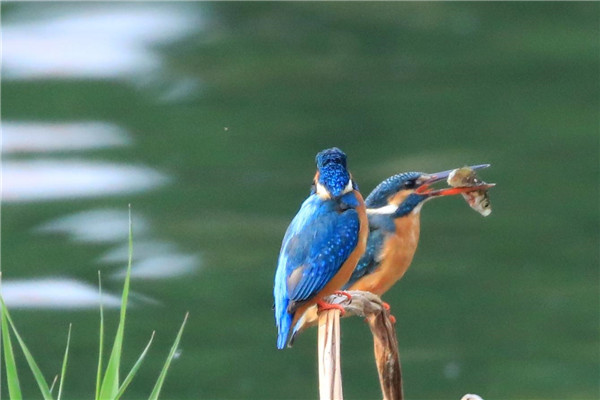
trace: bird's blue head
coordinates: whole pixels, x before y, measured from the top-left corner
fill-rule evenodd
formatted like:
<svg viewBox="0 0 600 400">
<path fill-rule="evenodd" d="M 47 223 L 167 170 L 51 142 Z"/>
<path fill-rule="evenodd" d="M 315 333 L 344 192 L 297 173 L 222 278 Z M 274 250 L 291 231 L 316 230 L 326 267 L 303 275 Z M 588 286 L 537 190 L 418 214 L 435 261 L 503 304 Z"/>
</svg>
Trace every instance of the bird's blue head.
<svg viewBox="0 0 600 400">
<path fill-rule="evenodd" d="M 388 178 L 379 184 L 369 195 L 364 201 L 368 208 L 378 208 L 393 204 L 397 205 L 401 203 L 427 180 L 428 176 L 421 172 L 404 172 Z M 424 201 L 425 196 L 422 197 Z"/>
<path fill-rule="evenodd" d="M 315 189 L 317 194 L 324 198 L 338 198 L 353 189 L 353 183 L 350 174 L 346 168 L 346 156 L 344 152 L 339 149 L 334 147 L 334 148 L 324 150 L 318 153 L 316 157 L 317 171 L 315 178 Z"/>
</svg>

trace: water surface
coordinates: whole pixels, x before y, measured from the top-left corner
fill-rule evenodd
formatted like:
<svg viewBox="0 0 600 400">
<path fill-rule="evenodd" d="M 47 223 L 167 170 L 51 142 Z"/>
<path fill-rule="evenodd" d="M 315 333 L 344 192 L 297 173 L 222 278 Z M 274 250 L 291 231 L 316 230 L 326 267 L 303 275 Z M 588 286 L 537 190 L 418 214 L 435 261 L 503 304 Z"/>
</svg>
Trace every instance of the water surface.
<svg viewBox="0 0 600 400">
<path fill-rule="evenodd" d="M 484 220 L 457 197 L 433 201 L 423 208 L 421 245 L 406 277 L 384 297 L 396 315 L 407 398 L 459 398 L 470 391 L 491 399 L 594 399 L 599 397 L 598 223 L 599 3 L 202 3 L 48 3 L 2 4 L 2 83 L 3 177 L 2 250 L 3 291 L 21 331 L 48 378 L 58 372 L 68 325 L 73 322 L 73 344 L 65 392 L 68 398 L 89 398 L 93 392 L 98 327 L 97 270 L 102 270 L 105 305 L 118 298 L 127 255 L 128 205 L 132 204 L 134 240 L 133 296 L 126 332 L 125 366 L 131 365 L 154 329 L 156 342 L 128 397 L 146 398 L 186 311 L 191 313 L 181 347 L 164 386 L 164 399 L 311 398 L 317 397 L 316 331 L 306 332 L 292 350 L 276 351 L 271 289 L 277 255 L 285 229 L 308 192 L 314 169 L 314 155 L 324 147 L 339 146 L 348 154 L 350 168 L 365 195 L 388 175 L 410 170 L 433 172 L 469 164 L 492 163 L 481 178 L 498 184 L 491 193 L 494 212 Z M 360 319 L 343 320 L 342 356 L 345 395 L 349 400 L 380 397 L 369 330 Z M 108 309 L 109 330 L 116 325 L 117 310 Z M 48 334 L 48 325 L 64 330 L 64 334 Z M 23 385 L 27 398 L 32 396 L 34 385 Z"/>
</svg>

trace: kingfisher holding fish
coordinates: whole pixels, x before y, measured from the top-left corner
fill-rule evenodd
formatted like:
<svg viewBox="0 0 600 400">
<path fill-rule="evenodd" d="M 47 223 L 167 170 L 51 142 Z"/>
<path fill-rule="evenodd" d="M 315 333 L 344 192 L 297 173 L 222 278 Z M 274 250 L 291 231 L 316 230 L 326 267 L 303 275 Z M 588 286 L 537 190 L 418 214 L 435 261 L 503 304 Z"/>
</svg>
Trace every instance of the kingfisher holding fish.
<svg viewBox="0 0 600 400">
<path fill-rule="evenodd" d="M 356 290 L 367 291 L 381 296 L 403 277 L 411 264 L 417 248 L 420 235 L 420 212 L 423 204 L 431 199 L 446 196 L 462 194 L 470 205 L 472 196 L 487 196 L 487 190 L 495 185 L 475 179 L 475 170 L 486 168 L 490 164 L 484 164 L 430 174 L 419 172 L 411 172 L 401 173 L 388 178 L 378 185 L 365 200 L 369 225 L 369 233 L 366 250 L 360 259 L 348 282 L 344 285 L 343 290 Z M 315 307 L 311 307 L 301 316 L 290 339 L 290 346 L 298 333 L 317 322 L 317 311 Z M 435 190 L 430 185 L 448 179 L 448 184 L 453 187 Z M 475 209 L 484 216 L 492 212 L 491 208 L 483 210 Z M 467 175 L 470 179 L 460 178 Z"/>
<path fill-rule="evenodd" d="M 401 279 L 411 264 L 417 248 L 420 235 L 420 211 L 426 201 L 438 197 L 476 192 L 485 192 L 494 185 L 480 181 L 464 182 L 463 186 L 451 181 L 456 187 L 434 190 L 429 187 L 437 182 L 448 179 L 456 169 L 431 174 L 412 172 L 397 174 L 381 182 L 369 195 L 365 201 L 370 229 L 366 252 L 361 258 L 345 289 L 367 291 L 380 296 L 390 289 L 397 281 Z M 489 163 L 468 167 L 473 171 L 489 167 Z"/>
<path fill-rule="evenodd" d="M 346 165 L 346 156 L 338 147 L 320 151 L 316 157 L 317 171 L 314 177 L 309 197 L 304 201 L 288 228 L 284 237 L 278 261 L 274 284 L 275 318 L 278 331 L 277 346 L 280 350 L 288 345 L 291 335 L 297 330 L 296 323 L 307 309 L 316 305 L 322 309 L 342 307 L 324 302 L 323 298 L 335 293 L 348 281 L 366 247 L 368 232 L 368 223 L 364 201 Z"/>
</svg>

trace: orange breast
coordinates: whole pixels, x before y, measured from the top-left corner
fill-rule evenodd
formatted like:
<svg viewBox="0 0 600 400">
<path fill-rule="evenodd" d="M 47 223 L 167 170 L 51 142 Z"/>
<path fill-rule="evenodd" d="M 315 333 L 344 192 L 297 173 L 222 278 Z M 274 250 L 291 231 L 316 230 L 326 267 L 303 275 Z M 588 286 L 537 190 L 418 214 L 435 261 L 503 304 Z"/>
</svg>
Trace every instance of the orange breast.
<svg viewBox="0 0 600 400">
<path fill-rule="evenodd" d="M 325 286 L 317 295 L 303 304 L 296 310 L 292 324 L 293 327 L 298 319 L 306 310 L 317 302 L 317 300 L 330 295 L 334 292 L 341 289 L 348 281 L 360 258 L 363 254 L 366 248 L 366 244 L 368 236 L 368 220 L 366 214 L 366 210 L 362 196 L 358 191 L 353 191 L 360 204 L 356 209 L 358 213 L 360 222 L 359 237 L 356 247 L 351 253 L 338 272 Z"/>
<path fill-rule="evenodd" d="M 384 243 L 381 264 L 374 272 L 362 278 L 349 288 L 351 290 L 361 290 L 371 292 L 380 296 L 392 287 L 405 274 L 411 263 L 417 248 L 420 234 L 420 222 L 419 213 L 412 213 L 408 216 L 395 220 L 396 229 L 396 233 L 388 238 Z"/>
</svg>

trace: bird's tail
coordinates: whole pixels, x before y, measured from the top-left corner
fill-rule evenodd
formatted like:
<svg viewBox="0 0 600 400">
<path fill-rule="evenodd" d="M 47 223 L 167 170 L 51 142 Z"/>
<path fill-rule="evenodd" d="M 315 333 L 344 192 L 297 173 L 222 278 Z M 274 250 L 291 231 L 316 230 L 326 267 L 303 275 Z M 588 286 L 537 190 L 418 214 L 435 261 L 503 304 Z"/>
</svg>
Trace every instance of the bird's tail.
<svg viewBox="0 0 600 400">
<path fill-rule="evenodd" d="M 287 346 L 291 347 L 294 343 L 295 339 L 297 335 L 309 327 L 316 325 L 318 319 L 317 308 L 316 306 L 312 306 L 308 308 L 298 320 L 294 326 Z"/>
<path fill-rule="evenodd" d="M 290 331 L 293 316 L 287 312 L 288 305 L 288 301 L 286 300 L 281 304 L 276 304 L 276 322 L 278 331 L 277 342 L 277 349 L 283 349 L 286 347 Z"/>
<path fill-rule="evenodd" d="M 297 334 L 303 330 L 304 328 L 305 315 L 303 315 L 294 326 L 289 339 L 288 344 L 289 347 L 292 347 L 293 345 Z"/>
</svg>

